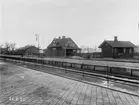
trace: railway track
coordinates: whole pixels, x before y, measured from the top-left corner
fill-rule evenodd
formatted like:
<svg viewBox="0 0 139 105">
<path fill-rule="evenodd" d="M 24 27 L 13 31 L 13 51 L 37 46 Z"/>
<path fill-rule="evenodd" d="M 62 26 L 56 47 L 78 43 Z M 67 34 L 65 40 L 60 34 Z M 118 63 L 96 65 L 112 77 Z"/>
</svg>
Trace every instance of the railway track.
<svg viewBox="0 0 139 105">
<path fill-rule="evenodd" d="M 111 74 L 110 71 L 111 68 L 107 66 L 105 67 L 106 69 L 106 71 L 102 73 L 98 72 L 97 72 L 94 70 L 93 69 L 95 69 L 95 65 L 94 65 L 92 70 L 90 71 L 86 70 L 88 69 L 88 65 L 80 64 L 73 64 L 73 65 L 69 63 L 68 62 L 64 62 L 60 61 L 62 62 L 50 61 L 46 61 L 42 59 L 29 58 L 25 58 L 13 56 L 1 56 L 1 58 L 13 61 L 16 61 L 24 63 L 28 63 L 36 65 L 47 66 L 47 67 L 56 68 L 63 70 L 65 70 L 66 73 L 67 71 L 70 72 L 79 73 L 83 75 L 83 76 L 87 75 L 85 76 L 93 76 L 99 78 L 103 79 L 101 78 L 111 81 L 119 81 L 126 82 L 134 84 L 137 84 L 138 86 L 139 82 L 139 77 L 136 77 L 116 74 Z M 69 64 L 72 66 L 73 67 L 69 67 Z M 132 75 L 132 70 L 131 73 Z M 87 68 L 84 68 L 85 67 Z"/>
<path fill-rule="evenodd" d="M 14 61 L 20 61 L 26 63 L 24 62 L 32 63 L 36 65 L 40 65 L 47 66 L 45 65 L 57 68 L 66 69 L 68 71 L 79 73 L 83 73 L 84 76 L 84 74 L 91 75 L 100 77 L 116 80 L 120 80 L 127 81 L 133 83 L 138 83 L 139 79 L 139 77 L 138 77 L 132 78 L 134 77 L 124 75 L 112 74 L 107 71 L 104 73 L 106 74 L 104 74 L 97 72 L 88 72 L 88 71 L 84 69 L 83 71 L 83 69 L 71 68 L 67 67 L 66 65 L 61 67 L 58 66 L 60 65 L 56 65 L 50 64 L 51 63 L 45 64 L 44 62 L 40 62 L 34 61 L 36 62 L 21 60 L 15 60 L 15 58 Z M 13 59 L 9 59 L 9 60 L 13 60 Z M 134 82 L 135 81 L 137 82 Z"/>
<path fill-rule="evenodd" d="M 64 67 L 66 68 L 62 67 L 58 67 L 53 65 L 48 65 L 41 63 L 43 64 L 38 63 L 28 62 L 17 60 L 11 60 L 13 61 L 24 64 L 24 65 L 27 64 L 31 64 L 37 66 L 47 67 L 55 69 L 64 70 L 66 74 L 68 72 L 78 73 L 82 75 L 83 76 L 87 76 L 94 77 L 100 79 L 109 81 L 114 82 L 112 81 L 116 82 L 121 83 L 119 82 L 124 83 L 131 83 L 133 85 L 139 86 L 139 79 L 129 79 L 125 77 L 126 78 L 121 77 L 123 78 L 120 78 L 121 75 L 118 75 L 114 76 L 109 74 L 105 74 L 93 73 L 79 70 L 75 69 L 68 68 Z"/>
</svg>

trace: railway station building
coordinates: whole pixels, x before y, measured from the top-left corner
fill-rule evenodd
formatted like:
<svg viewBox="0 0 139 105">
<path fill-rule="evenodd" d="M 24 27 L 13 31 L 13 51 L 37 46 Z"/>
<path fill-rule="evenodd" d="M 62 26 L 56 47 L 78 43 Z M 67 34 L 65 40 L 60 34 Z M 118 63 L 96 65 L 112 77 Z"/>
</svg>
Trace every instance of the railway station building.
<svg viewBox="0 0 139 105">
<path fill-rule="evenodd" d="M 77 45 L 72 39 L 68 37 L 68 38 L 64 36 L 56 38 L 55 37 L 51 43 L 50 43 L 45 51 L 45 55 L 48 56 L 56 56 L 61 57 L 64 56 L 62 57 L 67 56 L 72 56 L 76 55 L 76 53 L 81 51 L 81 50 Z"/>
<path fill-rule="evenodd" d="M 101 54 L 102 52 L 101 56 L 104 58 L 124 58 L 122 59 L 129 58 L 133 58 L 134 54 L 134 48 L 136 48 L 136 46 L 132 43 L 129 41 L 118 41 L 117 36 L 115 36 L 113 41 L 109 40 L 104 40 L 99 47 L 100 49 L 101 47 Z"/>
</svg>

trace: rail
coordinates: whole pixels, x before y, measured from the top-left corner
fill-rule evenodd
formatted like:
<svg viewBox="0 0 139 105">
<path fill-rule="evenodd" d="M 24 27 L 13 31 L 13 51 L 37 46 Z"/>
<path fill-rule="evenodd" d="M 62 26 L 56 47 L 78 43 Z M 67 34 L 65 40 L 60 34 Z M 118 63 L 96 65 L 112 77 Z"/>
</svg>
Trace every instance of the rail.
<svg viewBox="0 0 139 105">
<path fill-rule="evenodd" d="M 83 64 L 81 65 L 79 64 L 77 65 L 73 63 L 74 64 L 71 64 L 67 62 L 62 62 L 46 61 L 42 59 L 38 59 L 40 60 L 33 58 L 25 58 L 19 57 L 13 58 L 15 57 L 9 57 L 11 58 L 4 57 L 5 61 L 6 59 L 12 61 L 12 62 L 14 61 L 20 63 L 18 62 L 25 64 L 32 64 L 36 66 L 40 65 L 40 66 L 44 67 L 47 66 L 45 67 L 58 68 L 66 71 L 65 72 L 65 73 L 70 72 L 74 72 L 82 74 L 82 76 L 90 76 L 92 77 L 96 76 L 94 77 L 101 79 L 99 78 L 107 80 L 107 84 L 108 86 L 106 87 L 109 87 L 109 81 L 111 82 L 118 83 L 126 85 L 134 86 L 139 87 L 139 81 L 137 80 L 131 80 L 126 78 L 122 78 L 116 77 L 109 75 L 108 70 L 109 72 L 109 68 L 107 65 L 107 70 L 106 74 L 102 74 L 104 75 L 97 73 L 87 72 L 84 68 L 87 66 Z M 74 67 L 81 68 L 83 69 L 74 69 L 69 67 L 72 67 L 72 66 Z M 132 84 L 127 84 L 127 82 L 130 83 Z M 135 94 L 135 96 L 139 96 L 137 95 Z M 93 70 L 95 68 L 94 66 Z M 131 94 L 133 93 L 128 93 Z M 96 64 L 95 66 L 97 66 Z"/>
<path fill-rule="evenodd" d="M 137 83 L 139 82 L 134 82 L 135 80 L 138 81 L 139 79 L 139 68 L 132 68 L 122 67 L 124 68 L 119 67 L 103 66 L 97 65 L 93 65 L 92 63 L 92 65 L 80 63 L 75 63 L 67 62 L 60 60 L 62 61 L 57 61 L 45 60 L 41 58 L 31 58 L 15 56 L 8 56 L 0 55 L 0 57 L 6 60 L 7 59 L 17 60 L 22 61 L 30 62 L 46 65 L 46 64 L 49 65 L 56 66 L 65 68 L 70 71 L 73 71 L 79 73 L 83 73 L 83 77 L 85 73 L 87 75 L 92 75 L 102 77 L 107 79 L 118 80 L 116 81 L 121 80 L 122 80 L 126 82 L 127 81 L 131 83 Z M 117 71 L 121 73 L 118 74 Z M 121 70 L 123 72 L 120 72 Z M 75 70 L 72 70 L 73 69 Z"/>
</svg>

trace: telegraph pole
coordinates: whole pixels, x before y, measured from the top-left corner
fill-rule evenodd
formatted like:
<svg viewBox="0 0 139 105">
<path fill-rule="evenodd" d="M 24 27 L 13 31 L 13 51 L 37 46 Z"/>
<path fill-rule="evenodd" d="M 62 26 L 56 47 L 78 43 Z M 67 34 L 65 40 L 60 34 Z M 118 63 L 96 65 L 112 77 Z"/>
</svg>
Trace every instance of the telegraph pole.
<svg viewBox="0 0 139 105">
<path fill-rule="evenodd" d="M 39 43 L 39 34 L 35 34 L 36 38 L 36 40 L 38 43 L 38 49 L 39 51 L 39 46 L 40 48 Z M 39 55 L 38 56 L 39 58 Z"/>
<path fill-rule="evenodd" d="M 39 34 L 35 34 L 36 38 L 36 41 L 38 41 L 38 49 L 39 47 Z"/>
</svg>

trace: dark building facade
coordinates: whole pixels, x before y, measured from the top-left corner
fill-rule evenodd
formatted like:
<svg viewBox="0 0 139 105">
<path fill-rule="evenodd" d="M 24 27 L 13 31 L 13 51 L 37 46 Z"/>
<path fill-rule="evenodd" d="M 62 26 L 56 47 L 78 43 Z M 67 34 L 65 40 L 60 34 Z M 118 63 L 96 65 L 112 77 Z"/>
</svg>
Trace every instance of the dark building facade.
<svg viewBox="0 0 139 105">
<path fill-rule="evenodd" d="M 110 58 L 133 58 L 134 54 L 134 49 L 136 46 L 132 43 L 129 41 L 118 41 L 117 36 L 115 36 L 114 39 L 114 41 L 110 41 L 106 40 L 98 47 L 101 48 L 101 52 L 102 52 L 101 56 L 103 57 Z"/>
<path fill-rule="evenodd" d="M 39 53 L 39 49 L 36 47 L 31 45 L 27 45 L 29 46 L 22 47 L 16 50 L 15 53 L 17 55 L 24 55 L 29 56 L 38 55 Z"/>
<path fill-rule="evenodd" d="M 61 37 L 57 38 L 54 38 L 52 42 L 50 44 L 45 51 L 45 55 L 48 56 L 62 56 L 60 57 L 65 56 L 74 56 L 79 50 L 80 52 L 80 49 L 76 44 L 71 38 L 66 38 L 64 35 L 61 39 Z"/>
</svg>

